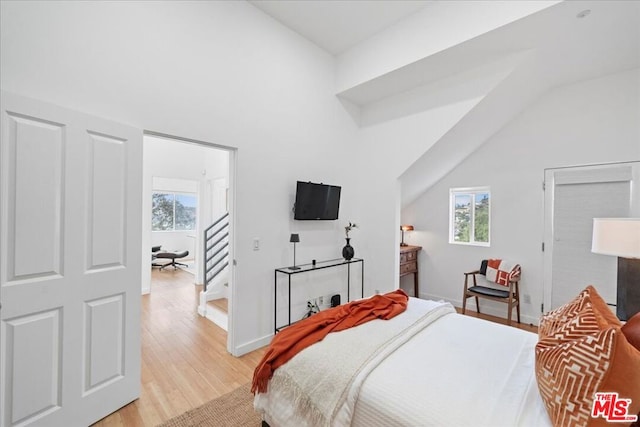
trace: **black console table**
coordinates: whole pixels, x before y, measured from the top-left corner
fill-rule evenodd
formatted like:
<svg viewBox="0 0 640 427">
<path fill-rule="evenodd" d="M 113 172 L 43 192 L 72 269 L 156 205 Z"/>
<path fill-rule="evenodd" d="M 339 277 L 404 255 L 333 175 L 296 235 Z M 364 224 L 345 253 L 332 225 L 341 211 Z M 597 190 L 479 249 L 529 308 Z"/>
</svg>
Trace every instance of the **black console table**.
<svg viewBox="0 0 640 427">
<path fill-rule="evenodd" d="M 336 259 L 307 264 L 299 265 L 297 270 L 290 267 L 284 267 L 275 269 L 274 276 L 274 334 L 282 329 L 292 324 L 291 319 L 291 277 L 297 274 L 308 273 L 319 270 L 347 265 L 347 302 L 350 302 L 350 268 L 351 264 L 360 264 L 361 268 L 361 297 L 364 297 L 364 260 L 360 258 L 354 258 L 348 261 L 344 259 Z M 277 327 L 277 286 L 278 274 L 284 274 L 288 276 L 288 324 Z"/>
</svg>

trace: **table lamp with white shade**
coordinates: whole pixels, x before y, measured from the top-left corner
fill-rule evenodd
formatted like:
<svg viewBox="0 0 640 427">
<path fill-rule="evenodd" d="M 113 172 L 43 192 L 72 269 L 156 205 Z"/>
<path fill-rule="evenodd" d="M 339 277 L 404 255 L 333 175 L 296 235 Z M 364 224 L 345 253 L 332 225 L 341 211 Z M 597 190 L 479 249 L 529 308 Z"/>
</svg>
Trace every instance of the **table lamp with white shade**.
<svg viewBox="0 0 640 427">
<path fill-rule="evenodd" d="M 640 311 L 640 218 L 593 218 L 592 253 L 618 256 L 616 315 L 622 320 L 627 320 Z"/>
</svg>

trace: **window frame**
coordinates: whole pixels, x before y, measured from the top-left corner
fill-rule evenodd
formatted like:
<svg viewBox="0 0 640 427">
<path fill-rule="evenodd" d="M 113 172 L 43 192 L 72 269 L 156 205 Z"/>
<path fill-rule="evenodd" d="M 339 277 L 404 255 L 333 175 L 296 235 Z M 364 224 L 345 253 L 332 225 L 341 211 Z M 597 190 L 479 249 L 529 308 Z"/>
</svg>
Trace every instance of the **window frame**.
<svg viewBox="0 0 640 427">
<path fill-rule="evenodd" d="M 152 232 L 192 232 L 197 231 L 198 227 L 198 216 L 199 198 L 197 193 L 181 192 L 177 191 L 173 191 L 154 190 L 152 193 L 152 201 L 155 194 L 169 195 L 173 196 L 173 201 L 172 228 L 164 230 L 157 230 L 153 228 L 153 205 L 151 209 L 152 217 L 151 219 Z M 176 196 L 185 196 L 194 197 L 196 204 L 196 211 L 194 227 L 193 229 L 176 229 Z"/>
<path fill-rule="evenodd" d="M 449 195 L 449 243 L 452 244 L 472 246 L 490 247 L 491 243 L 491 191 L 489 186 L 484 186 L 480 187 L 450 188 Z M 470 240 L 468 242 L 455 240 L 455 202 L 456 196 L 467 195 L 471 197 L 471 206 L 470 225 L 469 236 Z M 488 208 L 488 225 L 487 242 L 479 242 L 475 240 L 476 196 L 479 194 L 488 194 L 489 203 Z"/>
</svg>

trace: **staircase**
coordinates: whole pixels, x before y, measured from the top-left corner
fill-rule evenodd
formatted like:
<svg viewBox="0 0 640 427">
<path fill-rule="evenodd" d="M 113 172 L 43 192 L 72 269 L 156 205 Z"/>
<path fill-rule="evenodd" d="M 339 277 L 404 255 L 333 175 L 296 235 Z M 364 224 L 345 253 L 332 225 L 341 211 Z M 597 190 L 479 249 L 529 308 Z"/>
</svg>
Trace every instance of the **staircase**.
<svg viewBox="0 0 640 427">
<path fill-rule="evenodd" d="M 229 213 L 225 214 L 204 230 L 203 267 L 203 281 L 204 287 L 200 294 L 200 302 L 198 308 L 198 313 L 202 316 L 206 317 L 227 331 L 227 313 L 207 304 L 208 301 L 220 299 L 228 297 L 229 261 Z"/>
</svg>

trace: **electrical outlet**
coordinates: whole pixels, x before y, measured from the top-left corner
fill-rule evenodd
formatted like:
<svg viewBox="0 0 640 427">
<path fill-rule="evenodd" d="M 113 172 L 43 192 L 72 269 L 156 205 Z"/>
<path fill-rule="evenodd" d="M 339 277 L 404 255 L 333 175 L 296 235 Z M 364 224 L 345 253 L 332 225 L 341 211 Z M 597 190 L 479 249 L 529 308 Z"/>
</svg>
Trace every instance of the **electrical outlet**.
<svg viewBox="0 0 640 427">
<path fill-rule="evenodd" d="M 318 296 L 318 301 L 319 305 L 324 305 L 324 296 L 320 296 L 319 298 Z"/>
<path fill-rule="evenodd" d="M 320 309 L 317 303 L 317 299 L 310 299 L 308 300 L 307 301 L 307 313 L 305 317 L 307 317 L 320 311 Z"/>
<path fill-rule="evenodd" d="M 523 300 L 525 304 L 531 304 L 531 299 L 530 295 L 526 294 L 523 296 Z"/>
</svg>

